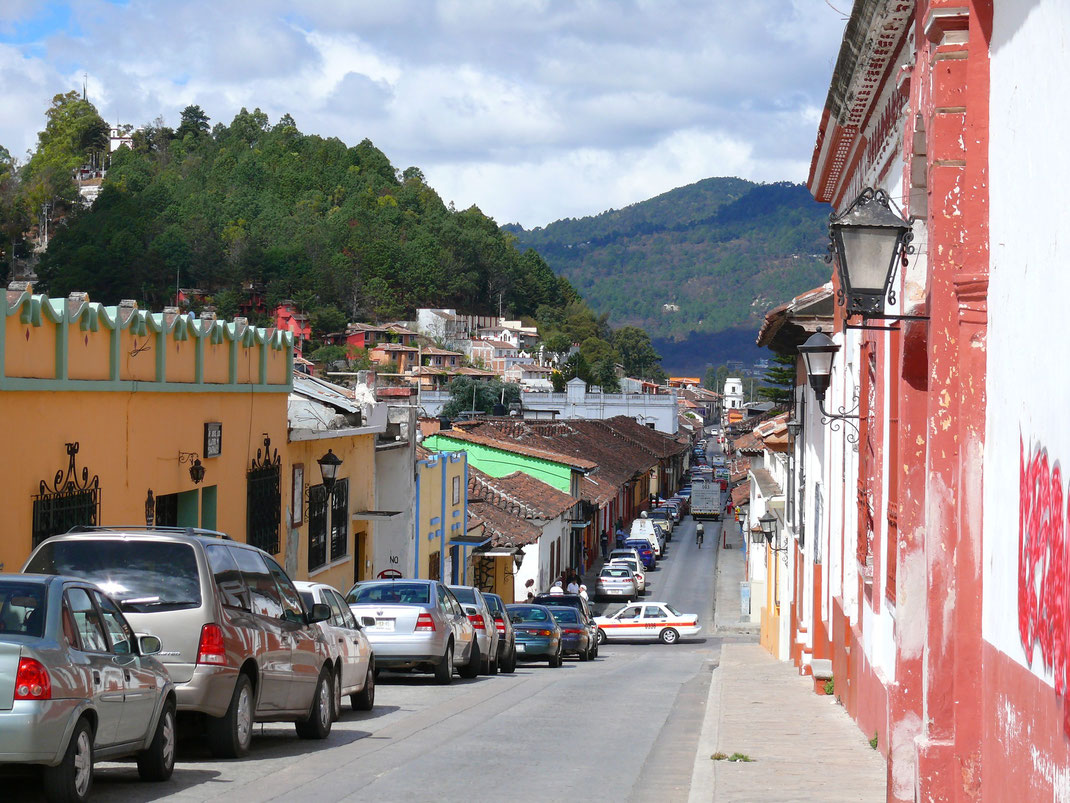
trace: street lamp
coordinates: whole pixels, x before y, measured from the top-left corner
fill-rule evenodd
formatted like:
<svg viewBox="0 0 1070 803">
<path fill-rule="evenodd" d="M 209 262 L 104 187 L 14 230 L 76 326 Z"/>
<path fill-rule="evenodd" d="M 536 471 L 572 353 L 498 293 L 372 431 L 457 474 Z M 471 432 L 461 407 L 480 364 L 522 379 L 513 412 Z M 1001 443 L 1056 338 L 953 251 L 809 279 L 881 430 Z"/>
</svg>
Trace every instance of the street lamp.
<svg viewBox="0 0 1070 803">
<path fill-rule="evenodd" d="M 344 462 L 334 454 L 331 448 L 328 452 L 317 461 L 320 468 L 323 484 L 328 497 L 333 496 L 333 489 L 336 479 L 338 467 Z"/>
<path fill-rule="evenodd" d="M 792 441 L 796 440 L 801 433 L 803 426 L 801 422 L 794 418 L 791 418 L 786 424 L 787 430 Z"/>
<path fill-rule="evenodd" d="M 889 304 L 895 304 L 895 292 L 891 285 L 897 264 L 913 252 L 912 218 L 904 219 L 883 189 L 865 188 L 842 214 L 830 214 L 829 233 L 829 261 L 835 260 L 841 283 L 840 304 L 846 303 L 847 315 L 858 314 L 864 318 L 907 319 L 928 319 L 918 316 L 890 316 L 884 314 L 885 296 Z"/>
<path fill-rule="evenodd" d="M 761 531 L 770 547 L 774 551 L 786 551 L 787 547 L 776 547 L 775 542 L 778 526 L 777 517 L 767 510 L 758 520 Z"/>
<path fill-rule="evenodd" d="M 522 548 L 518 547 L 514 553 L 513 558 L 516 570 L 519 570 L 521 567 L 525 556 Z"/>
<path fill-rule="evenodd" d="M 840 430 L 840 422 L 846 422 L 854 428 L 855 433 L 845 432 L 849 443 L 857 443 L 858 426 L 855 422 L 861 417 L 853 414 L 858 408 L 856 387 L 855 406 L 848 412 L 842 405 L 836 413 L 828 413 L 824 406 L 824 398 L 830 384 L 833 359 L 841 347 L 820 329 L 797 348 L 803 355 L 807 369 L 808 380 L 819 406 L 823 424 L 829 424 L 833 431 Z"/>
</svg>

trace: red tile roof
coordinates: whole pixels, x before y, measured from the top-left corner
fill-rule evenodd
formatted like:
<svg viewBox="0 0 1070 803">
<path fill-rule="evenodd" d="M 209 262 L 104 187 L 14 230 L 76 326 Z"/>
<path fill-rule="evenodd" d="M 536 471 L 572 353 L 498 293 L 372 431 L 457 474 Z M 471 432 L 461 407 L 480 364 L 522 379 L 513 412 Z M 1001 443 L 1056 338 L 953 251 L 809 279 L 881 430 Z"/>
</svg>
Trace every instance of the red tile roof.
<svg viewBox="0 0 1070 803">
<path fill-rule="evenodd" d="M 579 500 L 527 474 L 517 471 L 503 477 L 492 477 L 479 470 L 469 467 L 469 496 L 492 502 L 499 507 L 526 518 L 553 519 L 570 510 Z"/>
</svg>

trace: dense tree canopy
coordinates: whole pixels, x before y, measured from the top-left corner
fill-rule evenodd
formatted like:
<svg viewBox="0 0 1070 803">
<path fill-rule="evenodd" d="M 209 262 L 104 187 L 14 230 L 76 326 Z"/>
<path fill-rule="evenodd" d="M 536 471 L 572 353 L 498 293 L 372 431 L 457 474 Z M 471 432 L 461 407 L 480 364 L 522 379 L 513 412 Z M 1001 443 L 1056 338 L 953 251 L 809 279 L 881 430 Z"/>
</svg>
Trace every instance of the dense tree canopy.
<svg viewBox="0 0 1070 803">
<path fill-rule="evenodd" d="M 253 282 L 264 284 L 270 303 L 288 297 L 304 300 L 305 311 L 330 308 L 348 320 L 403 317 L 419 306 L 457 307 L 472 313 L 496 313 L 500 299 L 506 313 L 531 316 L 541 305 L 560 308 L 579 297 L 567 282 L 557 277 L 535 251 L 518 252 L 511 237 L 475 207 L 457 212 L 446 206 L 415 167 L 398 172 L 368 139 L 350 148 L 337 139 L 302 134 L 288 114 L 273 126 L 262 111 L 242 109 L 228 125 L 209 128 L 209 118 L 198 105 L 184 108 L 177 132 L 158 121 L 133 134 L 133 148 L 116 150 L 100 197 L 91 208 L 72 215 L 53 241 L 38 272 L 52 295 L 78 289 L 109 303 L 130 296 L 157 308 L 169 302 L 177 285 L 219 294 Z"/>
</svg>

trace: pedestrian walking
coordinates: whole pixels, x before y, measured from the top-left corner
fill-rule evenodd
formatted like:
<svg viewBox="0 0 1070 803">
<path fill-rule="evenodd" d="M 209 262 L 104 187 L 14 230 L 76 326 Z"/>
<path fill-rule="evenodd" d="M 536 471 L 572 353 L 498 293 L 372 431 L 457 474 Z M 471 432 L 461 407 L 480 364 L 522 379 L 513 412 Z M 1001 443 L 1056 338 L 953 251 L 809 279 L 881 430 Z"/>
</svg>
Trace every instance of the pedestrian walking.
<svg viewBox="0 0 1070 803">
<path fill-rule="evenodd" d="M 569 581 L 566 589 L 568 594 L 578 594 L 580 589 L 577 576 L 574 575 Z"/>
<path fill-rule="evenodd" d="M 585 601 L 589 601 L 589 597 L 586 585 L 581 584 L 579 587 L 579 594 Z"/>
<path fill-rule="evenodd" d="M 608 557 L 608 535 L 605 529 L 602 529 L 600 537 L 600 545 L 603 561 Z"/>
<path fill-rule="evenodd" d="M 626 537 L 626 535 L 622 528 L 618 527 L 615 534 L 615 544 L 618 549 L 623 547 Z"/>
<path fill-rule="evenodd" d="M 560 595 L 564 593 L 561 581 L 557 580 L 550 589 L 549 592 L 550 595 Z"/>
<path fill-rule="evenodd" d="M 526 602 L 531 603 L 534 599 L 535 595 L 534 591 L 534 587 L 535 581 L 529 578 L 525 583 Z"/>
</svg>

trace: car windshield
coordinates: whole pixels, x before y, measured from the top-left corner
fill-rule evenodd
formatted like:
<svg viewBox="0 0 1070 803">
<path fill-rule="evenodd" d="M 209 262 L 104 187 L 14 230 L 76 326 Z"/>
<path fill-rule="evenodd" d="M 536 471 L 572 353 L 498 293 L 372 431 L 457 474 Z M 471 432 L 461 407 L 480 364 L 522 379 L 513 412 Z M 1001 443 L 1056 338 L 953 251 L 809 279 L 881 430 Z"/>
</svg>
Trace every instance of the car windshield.
<svg viewBox="0 0 1070 803">
<path fill-rule="evenodd" d="M 452 586 L 448 586 L 454 595 L 460 602 L 474 604 L 476 603 L 475 590 L 471 588 Z"/>
<path fill-rule="evenodd" d="M 683 614 L 673 606 L 668 604 L 664 604 L 663 607 L 675 616 L 682 616 Z"/>
<path fill-rule="evenodd" d="M 430 586 L 424 583 L 396 582 L 362 584 L 354 587 L 346 596 L 347 602 L 352 604 L 365 603 L 392 603 L 415 604 L 430 604 Z"/>
<path fill-rule="evenodd" d="M 601 577 L 610 578 L 628 578 L 630 575 L 630 570 L 626 568 L 604 568 L 600 574 Z"/>
<path fill-rule="evenodd" d="M 619 565 L 624 566 L 633 571 L 637 571 L 637 567 L 638 568 L 634 559 L 631 560 L 618 558 L 611 561 L 611 565 Z"/>
<path fill-rule="evenodd" d="M 507 610 L 514 621 L 539 623 L 551 621 L 548 611 L 544 608 L 535 606 L 518 605 L 520 606 L 508 606 Z"/>
<path fill-rule="evenodd" d="M 577 611 L 571 608 L 555 608 L 550 610 L 553 617 L 558 623 L 579 624 L 579 616 Z"/>
<path fill-rule="evenodd" d="M 42 637 L 46 610 L 46 590 L 43 583 L 20 582 L 0 582 L 0 633 Z"/>
<path fill-rule="evenodd" d="M 92 581 L 118 602 L 125 612 L 140 612 L 199 607 L 201 603 L 200 579 L 194 549 L 190 544 L 168 541 L 77 538 L 69 540 L 46 541 L 33 556 L 24 572 L 73 576 Z"/>
</svg>

